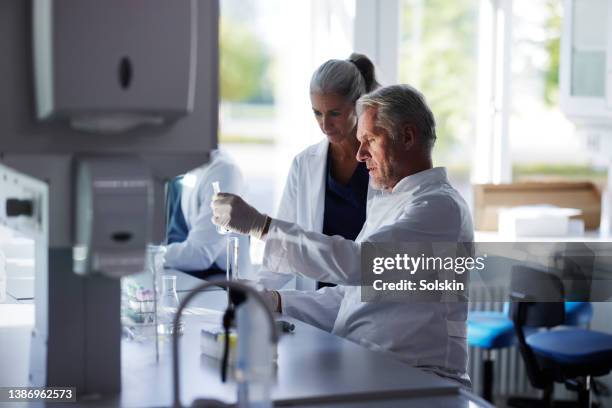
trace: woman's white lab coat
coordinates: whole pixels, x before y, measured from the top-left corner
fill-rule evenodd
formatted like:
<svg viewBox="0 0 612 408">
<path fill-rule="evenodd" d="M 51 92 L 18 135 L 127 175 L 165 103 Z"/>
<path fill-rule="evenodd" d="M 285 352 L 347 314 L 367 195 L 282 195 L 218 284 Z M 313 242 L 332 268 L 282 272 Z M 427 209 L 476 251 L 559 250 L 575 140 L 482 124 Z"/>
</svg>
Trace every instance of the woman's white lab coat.
<svg viewBox="0 0 612 408">
<path fill-rule="evenodd" d="M 326 164 L 329 145 L 328 141 L 324 139 L 318 143 L 310 146 L 298 154 L 292 162 L 276 218 L 296 224 L 305 230 L 319 232 L 323 231 L 327 169 Z M 303 290 L 316 290 L 316 280 L 301 276 L 295 277 L 291 275 L 272 272 L 262 267 L 258 273 L 258 282 L 270 289 L 278 289 L 282 287 Z M 369 186 L 368 193 L 368 200 L 377 192 Z"/>
</svg>

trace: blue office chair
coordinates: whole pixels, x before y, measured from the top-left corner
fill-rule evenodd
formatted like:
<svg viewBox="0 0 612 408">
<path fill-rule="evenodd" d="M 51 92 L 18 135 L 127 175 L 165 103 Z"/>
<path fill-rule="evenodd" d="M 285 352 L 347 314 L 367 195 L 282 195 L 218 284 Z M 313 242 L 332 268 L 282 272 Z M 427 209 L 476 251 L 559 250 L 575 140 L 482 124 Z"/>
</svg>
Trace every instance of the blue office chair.
<svg viewBox="0 0 612 408">
<path fill-rule="evenodd" d="M 169 244 L 177 242 L 182 242 L 188 237 L 188 228 L 181 207 L 182 183 L 183 175 L 174 178 L 166 183 L 166 244 Z"/>
<path fill-rule="evenodd" d="M 503 312 L 493 311 L 473 311 L 468 313 L 467 326 L 467 345 L 485 350 L 485 355 L 482 366 L 482 397 L 489 402 L 493 402 L 494 364 L 490 354 L 495 350 L 506 348 L 514 345 L 515 339 L 513 325 L 507 314 Z"/>
<path fill-rule="evenodd" d="M 490 354 L 495 350 L 514 346 L 516 339 L 513 323 L 509 316 L 510 306 L 509 302 L 504 302 L 503 312 L 493 311 L 469 311 L 467 322 L 468 333 L 467 340 L 469 346 L 482 349 L 486 351 L 482 369 L 482 397 L 488 401 L 493 403 L 494 369 L 494 364 Z M 592 305 L 588 302 L 565 302 L 565 318 L 564 325 L 587 327 L 592 319 Z"/>
<path fill-rule="evenodd" d="M 563 324 L 565 320 L 565 309 L 560 302 L 564 297 L 564 290 L 561 280 L 552 274 L 538 269 L 524 266 L 515 266 L 512 271 L 511 314 L 519 349 L 525 363 L 530 382 L 534 387 L 544 390 L 544 395 L 537 405 L 552 407 L 552 395 L 555 382 L 566 384 L 567 388 L 578 392 L 578 406 L 586 408 L 591 407 L 591 382 L 593 377 L 604 375 L 612 370 L 612 335 L 580 328 L 551 329 Z M 535 406 L 532 400 L 515 398 L 508 401 L 509 405 L 518 407 Z M 545 328 L 550 329 L 527 334 L 525 329 L 536 329 Z M 576 406 L 576 402 L 569 402 L 569 406 Z M 562 406 L 557 401 L 554 406 Z"/>
<path fill-rule="evenodd" d="M 179 175 L 166 183 L 166 244 L 179 243 L 184 241 L 188 238 L 189 230 L 181 207 L 182 185 L 183 175 Z M 225 279 L 225 270 L 213 262 L 210 268 L 200 271 L 183 271 L 186 273 L 197 278 L 211 280 L 220 279 Z M 247 246 L 242 246 L 248 249 L 248 238 L 246 238 Z"/>
<path fill-rule="evenodd" d="M 579 327 L 588 328 L 592 319 L 593 313 L 593 308 L 591 302 L 577 302 L 579 301 L 568 302 L 564 302 L 565 315 L 564 326 L 575 326 Z"/>
</svg>

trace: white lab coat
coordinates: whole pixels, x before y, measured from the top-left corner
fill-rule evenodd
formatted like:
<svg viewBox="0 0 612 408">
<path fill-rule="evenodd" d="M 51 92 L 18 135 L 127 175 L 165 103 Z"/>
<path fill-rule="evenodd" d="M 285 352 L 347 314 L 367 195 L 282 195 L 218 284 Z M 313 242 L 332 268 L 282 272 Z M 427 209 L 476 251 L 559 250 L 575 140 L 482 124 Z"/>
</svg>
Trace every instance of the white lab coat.
<svg viewBox="0 0 612 408">
<path fill-rule="evenodd" d="M 285 221 L 296 224 L 305 230 L 322 232 L 323 228 L 325 201 L 326 177 L 326 163 L 329 146 L 329 142 L 325 139 L 315 144 L 310 146 L 301 152 L 294 158 L 290 168 L 276 218 Z M 316 280 L 303 276 L 296 276 L 284 273 L 279 274 L 262 267 L 257 273 L 257 281 L 268 289 L 291 288 L 302 290 L 316 290 Z M 368 200 L 376 194 L 376 190 L 368 188 Z"/>
<path fill-rule="evenodd" d="M 220 268 L 225 269 L 226 261 L 226 243 L 225 236 L 219 234 L 211 220 L 212 212 L 210 205 L 213 195 L 212 182 L 219 181 L 221 191 L 242 195 L 244 191 L 244 183 L 242 175 L 238 167 L 227 154 L 219 150 L 214 150 L 208 163 L 187 173 L 183 179 L 182 186 L 181 207 L 189 232 L 186 240 L 180 243 L 174 243 L 166 246 L 165 267 L 188 271 L 201 271 L 210 268 L 214 261 Z M 241 251 L 241 255 L 248 254 L 248 247 Z"/>
<path fill-rule="evenodd" d="M 377 196 L 368 202 L 367 220 L 355 242 L 336 236 L 330 237 L 319 233 L 307 231 L 296 224 L 275 220 L 271 223 L 264 252 L 264 266 L 273 271 L 299 274 L 318 280 L 339 283 L 337 287 L 325 288 L 313 293 L 292 290 L 281 291 L 282 307 L 284 313 L 356 342 L 370 349 L 389 352 L 409 364 L 430 369 L 468 385 L 466 331 L 467 304 L 463 302 L 447 303 L 419 303 L 361 302 L 361 273 L 360 242 L 469 242 L 473 240 L 473 226 L 468 206 L 456 190 L 448 182 L 444 168 L 434 168 L 404 178 L 395 187 L 391 193 Z"/>
</svg>

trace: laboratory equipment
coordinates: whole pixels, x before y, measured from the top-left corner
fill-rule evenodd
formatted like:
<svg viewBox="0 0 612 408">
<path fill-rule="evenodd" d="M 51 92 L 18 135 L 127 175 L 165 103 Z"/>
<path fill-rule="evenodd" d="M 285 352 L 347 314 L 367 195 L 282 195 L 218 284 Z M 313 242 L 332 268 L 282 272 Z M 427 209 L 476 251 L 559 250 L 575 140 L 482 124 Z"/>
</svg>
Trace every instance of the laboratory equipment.
<svg viewBox="0 0 612 408">
<path fill-rule="evenodd" d="M 217 232 L 223 235 L 227 235 L 226 246 L 226 280 L 231 281 L 238 277 L 239 245 L 239 241 L 238 237 L 229 236 L 230 232 L 229 230 L 221 226 L 216 226 Z M 220 193 L 220 185 L 219 181 L 214 181 L 211 183 L 215 195 Z M 228 305 L 231 304 L 231 290 L 227 289 L 228 299 Z"/>
<path fill-rule="evenodd" d="M 154 291 L 147 289 L 143 286 L 131 280 L 127 280 L 125 285 L 126 303 L 126 316 L 130 318 L 135 324 L 143 325 L 144 324 L 154 324 L 156 319 L 155 316 L 155 298 Z"/>
<path fill-rule="evenodd" d="M 194 297 L 200 293 L 205 293 L 204 289 L 215 286 L 219 286 L 234 290 L 247 296 L 247 301 L 237 310 L 254 309 L 255 304 L 262 315 L 257 315 L 258 321 L 252 323 L 249 319 L 252 315 L 245 312 L 238 321 L 239 338 L 250 339 L 260 337 L 261 342 L 257 341 L 257 345 L 262 345 L 264 349 L 269 349 L 279 341 L 273 317 L 264 300 L 255 289 L 238 282 L 222 281 L 214 282 L 205 282 L 194 288 L 182 301 L 179 306 L 173 322 L 175 327 L 172 343 L 172 350 L 173 360 L 172 364 L 173 376 L 173 406 L 178 408 L 182 406 L 180 399 L 181 390 L 179 363 L 179 344 L 177 330 L 180 324 L 180 316 L 185 307 L 189 304 Z M 243 370 L 241 383 L 238 388 L 238 406 L 251 406 L 264 407 L 271 406 L 271 402 L 267 392 L 249 394 L 250 388 L 248 382 L 252 378 Z M 249 354 L 245 355 L 240 353 L 249 350 L 254 350 L 258 353 L 263 352 L 264 357 L 271 354 L 262 349 L 257 350 L 253 347 L 239 347 L 237 358 L 243 368 L 252 367 Z M 193 402 L 192 406 L 223 407 L 231 406 L 218 401 L 207 399 L 198 399 Z M 260 332 L 266 325 L 269 333 Z M 241 336 L 241 324 L 246 326 Z M 250 337 L 252 327 L 257 329 Z M 268 395 L 267 401 L 262 398 L 263 395 Z M 260 316 L 266 323 L 258 320 Z M 250 398 L 256 398 L 251 404 Z M 255 335 L 257 331 L 262 335 Z M 267 360 L 270 365 L 273 361 Z"/>
<path fill-rule="evenodd" d="M 221 360 L 224 354 L 225 334 L 221 328 L 215 329 L 202 329 L 200 333 L 200 349 L 202 354 L 213 358 L 217 360 Z M 227 363 L 231 366 L 235 366 L 237 349 L 237 333 L 234 331 L 230 331 L 229 339 L 227 343 L 229 348 L 227 359 L 228 359 Z"/>
<path fill-rule="evenodd" d="M 140 272 L 145 269 L 146 259 L 144 252 L 150 236 L 150 225 L 153 215 L 153 209 L 150 204 L 152 192 L 152 180 L 148 166 L 134 158 L 83 158 L 77 163 L 76 206 L 75 233 L 73 251 L 73 269 L 76 274 L 87 275 L 97 273 L 115 279 L 127 274 Z M 143 215 L 139 217 L 135 213 Z"/>
<path fill-rule="evenodd" d="M 239 278 L 239 269 L 238 265 L 239 259 L 239 237 L 228 235 L 226 239 L 226 278 L 229 282 Z M 232 294 L 231 289 L 227 289 L 228 301 L 228 305 L 240 303 L 242 299 L 241 294 Z"/>
<path fill-rule="evenodd" d="M 235 236 L 228 236 L 226 243 L 227 256 L 226 263 L 226 272 L 227 280 L 230 281 L 240 278 L 239 261 L 239 255 L 240 249 L 239 242 L 239 238 Z"/>
<path fill-rule="evenodd" d="M 218 68 L 218 1 L 150 1 L 144 9 L 140 2 L 75 0 L 8 0 L 0 3 L 0 50 L 4 63 L 0 65 L 0 174 L 0 202 L 15 211 L 0 214 L 0 222 L 35 241 L 35 327 L 31 338 L 30 379 L 34 386 L 73 385 L 80 395 L 119 392 L 121 384 L 120 367 L 120 286 L 118 277 L 143 270 L 146 244 L 161 241 L 164 235 L 164 182 L 204 163 L 216 145 Z M 122 130 L 121 136 L 110 134 Z"/>
<path fill-rule="evenodd" d="M 146 7 L 135 6 L 128 2 L 114 1 L 111 6 L 106 2 L 92 2 L 73 0 L 35 0 L 33 10 L 33 24 L 35 71 L 36 112 L 39 119 L 60 118 L 67 120 L 71 127 L 92 132 L 116 133 L 140 126 L 150 126 L 171 123 L 193 111 L 196 74 L 196 13 L 197 1 L 180 1 L 169 4 L 162 0 L 148 1 Z M 163 34 L 163 41 L 150 37 L 155 31 Z M 96 53 L 89 52 L 92 47 Z M 112 21 L 112 30 L 108 25 Z"/>
<path fill-rule="evenodd" d="M 166 251 L 166 247 L 162 245 L 148 245 L 147 250 L 147 271 L 152 282 L 151 288 L 156 296 L 155 296 L 156 302 L 161 289 L 161 281 L 164 270 L 164 258 Z"/>
<path fill-rule="evenodd" d="M 295 324 L 282 320 L 277 320 L 275 321 L 276 327 L 278 332 L 285 333 L 290 333 L 294 332 L 295 328 Z"/>
<path fill-rule="evenodd" d="M 200 330 L 200 350 L 202 354 L 220 361 L 223 357 L 225 338 L 225 334 L 220 326 L 215 328 L 205 328 Z M 228 344 L 229 348 L 228 361 L 229 366 L 235 369 L 237 358 L 237 353 L 239 340 L 237 331 L 231 328 Z M 275 323 L 277 333 L 290 333 L 294 331 L 295 325 L 289 322 L 276 320 Z M 272 361 L 278 360 L 278 348 L 273 344 L 272 357 Z"/>
<path fill-rule="evenodd" d="M 184 326 L 182 321 L 180 319 L 178 325 L 173 326 L 173 321 L 179 305 L 178 295 L 176 289 L 176 276 L 172 275 L 163 275 L 162 278 L 161 294 L 159 299 L 158 306 L 157 322 L 158 332 L 162 337 L 170 337 L 176 328 L 178 335 L 182 334 Z"/>
<path fill-rule="evenodd" d="M 215 195 L 220 193 L 220 185 L 218 181 L 213 181 L 212 184 L 213 190 Z M 228 234 L 231 232 L 229 230 L 221 226 L 216 226 L 217 232 L 223 235 Z"/>
<path fill-rule="evenodd" d="M 164 268 L 164 255 L 166 250 L 165 246 L 148 245 L 146 253 L 146 269 L 141 273 L 122 278 L 121 282 L 122 290 L 121 307 L 123 331 L 129 339 L 142 342 L 154 339 L 156 360 L 159 361 L 159 351 L 158 320 L 157 316 L 159 296 L 161 285 L 161 278 Z"/>
</svg>

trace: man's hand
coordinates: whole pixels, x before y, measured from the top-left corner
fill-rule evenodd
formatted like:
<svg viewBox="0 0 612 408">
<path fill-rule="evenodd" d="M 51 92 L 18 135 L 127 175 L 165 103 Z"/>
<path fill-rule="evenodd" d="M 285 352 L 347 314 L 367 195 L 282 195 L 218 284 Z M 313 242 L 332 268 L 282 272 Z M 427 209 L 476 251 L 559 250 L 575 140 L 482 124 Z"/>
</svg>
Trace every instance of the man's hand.
<svg viewBox="0 0 612 408">
<path fill-rule="evenodd" d="M 272 313 L 282 313 L 281 296 L 279 292 L 275 290 L 268 290 L 262 287 L 262 285 L 258 284 L 254 281 L 249 279 L 235 279 L 236 282 L 240 283 L 253 288 L 257 290 L 258 294 L 262 296 L 264 302 L 268 308 Z"/>
<path fill-rule="evenodd" d="M 273 290 L 263 290 L 258 293 L 264 298 L 266 304 L 270 310 L 274 313 L 282 313 L 281 299 L 280 292 Z"/>
<path fill-rule="evenodd" d="M 240 197 L 236 195 L 227 193 L 219 193 L 214 195 L 211 203 L 211 207 L 213 211 L 212 222 L 216 225 L 223 227 L 233 232 L 252 236 L 256 238 L 261 239 L 267 233 L 267 229 L 271 220 L 268 216 L 259 212 L 248 204 Z"/>
</svg>

